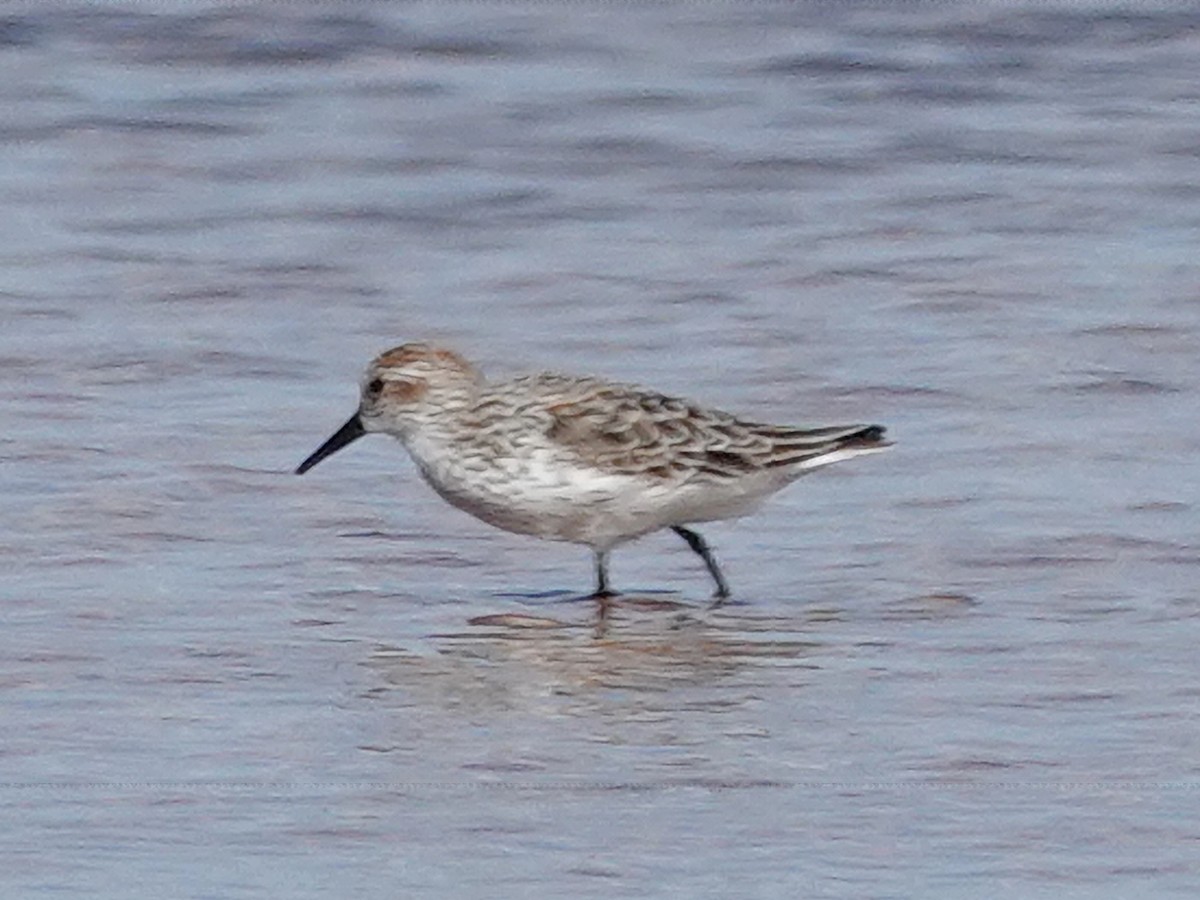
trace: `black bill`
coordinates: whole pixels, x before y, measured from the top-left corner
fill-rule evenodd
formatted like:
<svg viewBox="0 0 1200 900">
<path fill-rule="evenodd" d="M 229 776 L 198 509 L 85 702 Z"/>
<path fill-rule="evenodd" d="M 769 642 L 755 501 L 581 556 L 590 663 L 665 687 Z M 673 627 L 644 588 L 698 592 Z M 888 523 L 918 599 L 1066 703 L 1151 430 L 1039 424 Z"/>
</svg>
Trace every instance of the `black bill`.
<svg viewBox="0 0 1200 900">
<path fill-rule="evenodd" d="M 303 474 L 324 459 L 361 437 L 366 433 L 360 418 L 356 412 L 345 424 L 295 469 L 295 474 Z"/>
</svg>

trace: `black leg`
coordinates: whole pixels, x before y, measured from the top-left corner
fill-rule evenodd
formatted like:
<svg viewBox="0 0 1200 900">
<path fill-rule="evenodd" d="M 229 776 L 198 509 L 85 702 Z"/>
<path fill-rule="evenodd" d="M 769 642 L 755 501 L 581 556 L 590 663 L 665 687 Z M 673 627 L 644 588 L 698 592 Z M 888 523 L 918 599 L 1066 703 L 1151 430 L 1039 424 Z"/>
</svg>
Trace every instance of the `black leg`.
<svg viewBox="0 0 1200 900">
<path fill-rule="evenodd" d="M 685 540 L 690 548 L 702 558 L 717 586 L 715 597 L 719 602 L 727 599 L 730 595 L 729 588 L 723 576 L 711 551 L 700 534 L 680 526 L 672 526 L 672 530 Z"/>
<path fill-rule="evenodd" d="M 595 591 L 594 596 L 598 598 L 603 598 L 613 596 L 609 586 L 607 567 L 608 551 L 594 551 L 597 586 Z"/>
</svg>

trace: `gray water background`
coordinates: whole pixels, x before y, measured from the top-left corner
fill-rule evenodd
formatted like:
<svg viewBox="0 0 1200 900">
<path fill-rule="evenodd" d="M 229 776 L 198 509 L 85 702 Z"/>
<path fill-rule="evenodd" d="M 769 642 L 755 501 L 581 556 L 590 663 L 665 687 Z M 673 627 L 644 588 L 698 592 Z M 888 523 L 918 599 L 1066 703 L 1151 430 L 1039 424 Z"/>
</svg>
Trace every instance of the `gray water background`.
<svg viewBox="0 0 1200 900">
<path fill-rule="evenodd" d="M 0 602 L 0 886 L 4 897 L 758 896 L 763 897 L 1194 897 L 1200 887 L 1197 468 L 1200 445 L 1200 12 L 1181 4 L 588 4 L 5 4 L 0 11 Z M 889 426 L 895 450 L 814 474 L 749 519 L 704 528 L 741 602 L 714 612 L 703 567 L 673 535 L 654 535 L 615 554 L 613 578 L 631 597 L 602 629 L 579 595 L 591 586 L 587 551 L 495 532 L 438 501 L 393 441 L 371 437 L 298 479 L 289 472 L 353 410 L 360 367 L 380 349 L 419 337 L 446 341 L 496 376 L 548 367 L 638 381 L 758 419 L 802 423 L 877 421 Z"/>
</svg>

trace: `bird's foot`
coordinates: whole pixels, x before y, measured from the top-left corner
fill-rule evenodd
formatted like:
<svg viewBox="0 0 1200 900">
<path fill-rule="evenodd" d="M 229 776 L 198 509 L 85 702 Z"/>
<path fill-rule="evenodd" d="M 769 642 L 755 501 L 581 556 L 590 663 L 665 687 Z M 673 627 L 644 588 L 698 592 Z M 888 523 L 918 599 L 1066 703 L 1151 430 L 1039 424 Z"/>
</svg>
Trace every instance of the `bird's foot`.
<svg viewBox="0 0 1200 900">
<path fill-rule="evenodd" d="M 732 601 L 730 592 L 727 590 L 719 590 L 714 593 L 708 606 L 709 609 L 717 609 L 722 607 L 729 603 L 735 603 L 738 601 Z"/>
</svg>

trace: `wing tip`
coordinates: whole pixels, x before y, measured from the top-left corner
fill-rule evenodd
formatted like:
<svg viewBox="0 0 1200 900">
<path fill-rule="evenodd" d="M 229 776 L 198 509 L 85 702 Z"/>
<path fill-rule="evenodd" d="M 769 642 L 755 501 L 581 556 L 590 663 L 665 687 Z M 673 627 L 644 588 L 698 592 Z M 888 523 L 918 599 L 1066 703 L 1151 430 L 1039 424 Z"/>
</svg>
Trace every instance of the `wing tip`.
<svg viewBox="0 0 1200 900">
<path fill-rule="evenodd" d="M 885 426 L 874 424 L 865 426 L 851 434 L 847 435 L 840 443 L 840 448 L 881 449 L 892 446 L 894 442 L 883 439 L 887 430 Z"/>
</svg>

